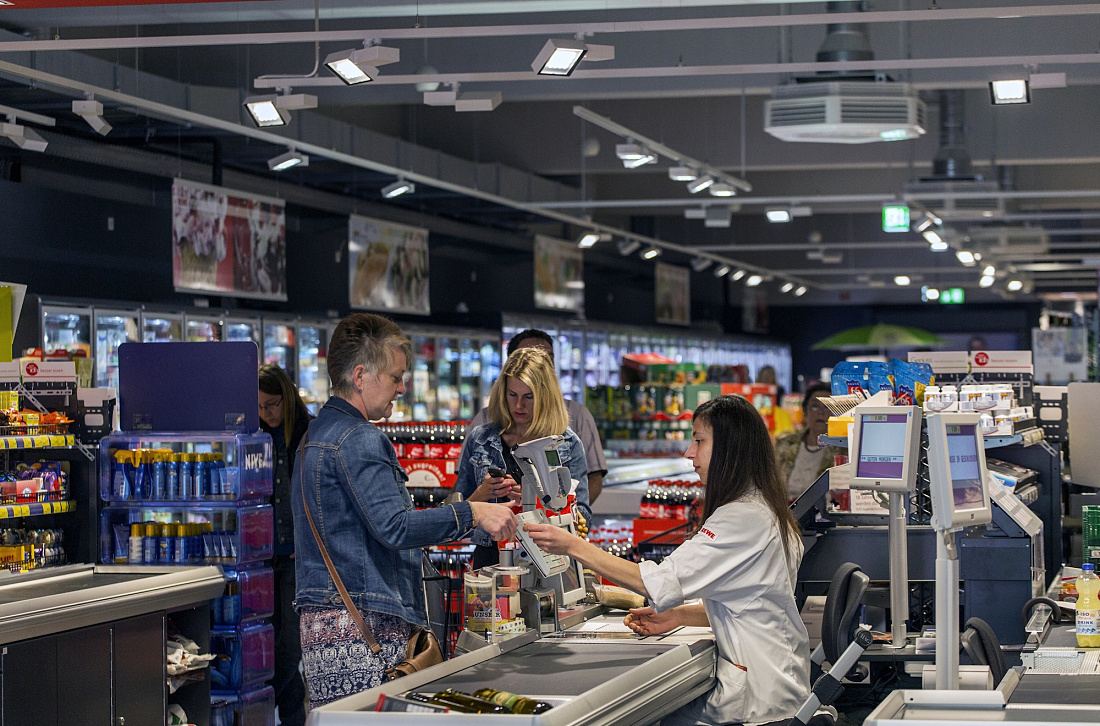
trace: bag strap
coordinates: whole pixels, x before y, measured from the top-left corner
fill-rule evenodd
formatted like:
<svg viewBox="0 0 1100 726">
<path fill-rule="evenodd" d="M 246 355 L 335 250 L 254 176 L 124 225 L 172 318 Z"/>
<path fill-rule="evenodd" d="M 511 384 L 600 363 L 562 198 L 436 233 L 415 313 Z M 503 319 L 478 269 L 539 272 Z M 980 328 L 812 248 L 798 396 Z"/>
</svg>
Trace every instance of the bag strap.
<svg viewBox="0 0 1100 726">
<path fill-rule="evenodd" d="M 305 457 L 305 449 L 308 438 L 308 429 L 302 443 L 299 455 L 299 469 L 300 485 L 305 513 L 315 540 L 331 577 L 349 614 L 357 625 L 364 639 L 373 653 L 377 655 L 382 650 L 354 603 L 342 581 L 326 548 L 322 542 L 312 517 L 305 494 L 305 485 L 303 473 L 303 461 Z"/>
</svg>

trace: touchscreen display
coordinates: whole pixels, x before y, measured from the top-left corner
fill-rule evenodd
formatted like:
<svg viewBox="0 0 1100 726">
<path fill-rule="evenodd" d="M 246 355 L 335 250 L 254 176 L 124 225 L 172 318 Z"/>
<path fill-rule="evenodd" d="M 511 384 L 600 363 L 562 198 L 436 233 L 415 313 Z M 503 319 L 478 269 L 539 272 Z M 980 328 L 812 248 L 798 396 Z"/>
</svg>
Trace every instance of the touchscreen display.
<svg viewBox="0 0 1100 726">
<path fill-rule="evenodd" d="M 952 485 L 954 505 L 957 510 L 980 508 L 984 506 L 984 495 L 978 458 L 976 424 L 947 424 L 946 432 L 948 456 Z"/>
<path fill-rule="evenodd" d="M 856 476 L 860 478 L 881 479 L 901 479 L 904 473 L 905 453 L 907 446 L 907 414 L 861 414 L 861 427 L 858 457 L 856 463 Z"/>
<path fill-rule="evenodd" d="M 547 463 L 551 466 L 560 466 L 561 464 L 560 459 L 556 450 L 550 449 L 545 450 L 545 456 Z"/>
</svg>

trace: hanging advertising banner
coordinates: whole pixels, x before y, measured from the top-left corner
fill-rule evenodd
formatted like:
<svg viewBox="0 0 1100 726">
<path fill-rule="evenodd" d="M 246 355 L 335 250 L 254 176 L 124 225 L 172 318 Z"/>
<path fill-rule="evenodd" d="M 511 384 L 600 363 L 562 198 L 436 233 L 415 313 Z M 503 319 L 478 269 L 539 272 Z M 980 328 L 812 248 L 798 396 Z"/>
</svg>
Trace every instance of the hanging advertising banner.
<svg viewBox="0 0 1100 726">
<path fill-rule="evenodd" d="M 536 235 L 534 245 L 534 304 L 538 308 L 579 312 L 584 309 L 583 253 L 575 244 L 543 235 Z"/>
<path fill-rule="evenodd" d="M 370 218 L 353 215 L 349 217 L 349 304 L 351 308 L 425 315 L 430 315 L 429 278 L 428 230 Z"/>
<path fill-rule="evenodd" d="M 172 209 L 173 282 L 176 292 L 197 293 L 221 293 L 236 297 L 286 301 L 286 278 L 285 203 L 280 200 L 177 179 L 173 182 Z"/>
<path fill-rule="evenodd" d="M 656 323 L 690 326 L 690 269 L 657 262 L 656 267 L 655 281 Z"/>
</svg>

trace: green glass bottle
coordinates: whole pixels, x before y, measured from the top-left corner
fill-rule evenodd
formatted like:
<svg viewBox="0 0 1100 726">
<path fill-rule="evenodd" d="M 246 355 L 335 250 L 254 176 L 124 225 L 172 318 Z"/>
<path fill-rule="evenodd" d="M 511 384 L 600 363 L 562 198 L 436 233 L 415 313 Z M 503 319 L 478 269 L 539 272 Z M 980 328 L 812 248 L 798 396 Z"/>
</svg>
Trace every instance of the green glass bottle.
<svg viewBox="0 0 1100 726">
<path fill-rule="evenodd" d="M 457 712 L 466 713 L 479 713 L 506 714 L 513 713 L 501 705 L 450 689 L 447 689 L 430 696 L 411 692 L 406 694 L 407 698 L 446 707 Z"/>
<path fill-rule="evenodd" d="M 508 692 L 489 688 L 476 690 L 473 695 L 477 698 L 486 700 L 504 707 L 514 714 L 531 715 L 544 713 L 552 708 L 550 704 Z"/>
</svg>

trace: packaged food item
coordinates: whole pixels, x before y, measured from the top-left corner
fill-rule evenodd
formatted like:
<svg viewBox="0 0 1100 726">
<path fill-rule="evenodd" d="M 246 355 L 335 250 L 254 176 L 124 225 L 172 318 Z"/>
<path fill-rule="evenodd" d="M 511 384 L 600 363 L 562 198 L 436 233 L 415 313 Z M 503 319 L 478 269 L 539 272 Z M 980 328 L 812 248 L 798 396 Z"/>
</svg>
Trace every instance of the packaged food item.
<svg viewBox="0 0 1100 726">
<path fill-rule="evenodd" d="M 893 385 L 894 399 L 894 405 L 923 406 L 926 387 L 933 383 L 933 375 L 931 366 L 927 363 L 909 362 L 893 359 L 890 364 L 890 374 Z"/>
<path fill-rule="evenodd" d="M 886 363 L 874 361 L 855 362 L 851 361 L 844 361 L 837 364 L 833 369 L 831 379 L 831 394 L 836 395 L 854 393 L 861 390 L 870 395 L 884 390 L 893 392 L 893 386 L 890 375 L 890 366 Z"/>
</svg>

